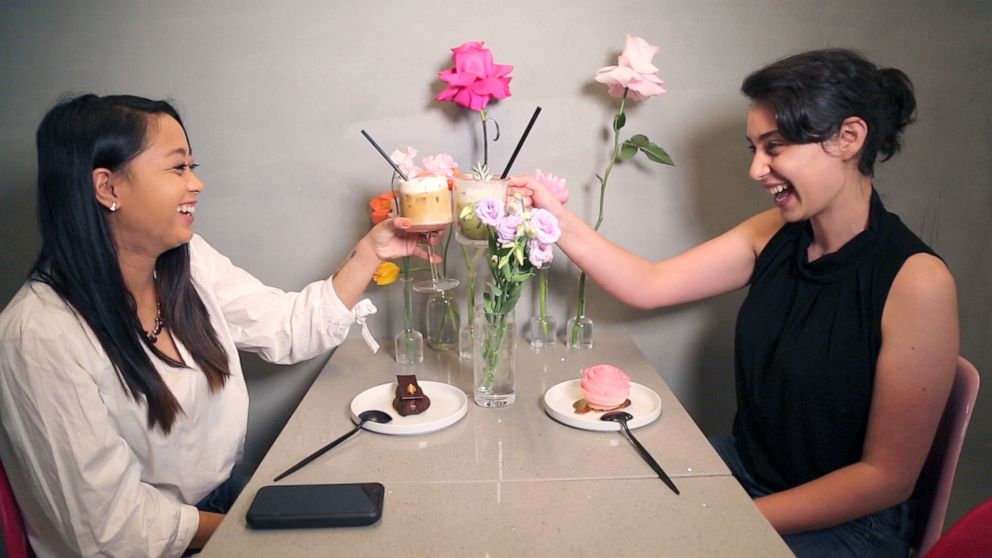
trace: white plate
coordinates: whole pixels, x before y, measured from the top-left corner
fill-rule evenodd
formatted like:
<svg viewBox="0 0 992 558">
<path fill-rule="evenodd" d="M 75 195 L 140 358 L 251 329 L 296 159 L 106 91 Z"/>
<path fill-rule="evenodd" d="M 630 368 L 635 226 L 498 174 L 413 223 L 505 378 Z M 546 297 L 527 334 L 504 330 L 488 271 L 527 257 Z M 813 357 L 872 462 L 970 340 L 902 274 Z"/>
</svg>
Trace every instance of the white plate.
<svg viewBox="0 0 992 558">
<path fill-rule="evenodd" d="M 431 401 L 430 408 L 418 415 L 401 416 L 391 405 L 395 395 L 396 382 L 385 383 L 368 389 L 357 395 L 351 402 L 350 409 L 353 420 L 358 421 L 358 416 L 361 412 L 372 409 L 384 411 L 392 417 L 392 421 L 388 423 L 365 422 L 363 429 L 384 434 L 397 435 L 412 435 L 433 432 L 453 424 L 466 415 L 468 407 L 466 395 L 459 389 L 449 384 L 439 382 L 418 380 L 418 384 Z"/>
<path fill-rule="evenodd" d="M 573 406 L 576 401 L 583 398 L 580 388 L 580 379 L 575 379 L 559 383 L 548 389 L 544 396 L 544 405 L 547 412 L 552 418 L 566 425 L 581 429 L 599 431 L 617 431 L 621 428 L 619 423 L 601 421 L 602 411 L 591 411 L 584 414 L 577 414 Z M 632 402 L 629 406 L 621 410 L 631 414 L 634 418 L 628 421 L 628 427 L 634 429 L 651 423 L 661 415 L 661 400 L 657 393 L 643 385 L 632 382 L 628 399 Z"/>
</svg>

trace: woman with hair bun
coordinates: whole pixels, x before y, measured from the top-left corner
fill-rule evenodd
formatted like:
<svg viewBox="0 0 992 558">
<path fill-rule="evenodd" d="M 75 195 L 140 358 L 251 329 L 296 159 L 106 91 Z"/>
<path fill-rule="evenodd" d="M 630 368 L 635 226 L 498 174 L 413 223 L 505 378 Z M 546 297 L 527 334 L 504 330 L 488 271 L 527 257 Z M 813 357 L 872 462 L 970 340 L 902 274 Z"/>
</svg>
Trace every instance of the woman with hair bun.
<svg viewBox="0 0 992 558">
<path fill-rule="evenodd" d="M 913 120 L 915 101 L 911 81 L 898 69 L 881 69 L 851 50 L 827 49 L 793 55 L 754 72 L 743 81 L 742 92 L 751 100 L 745 137 L 753 154 L 749 174 L 776 205 L 713 239 L 667 260 L 652 263 L 608 241 L 559 203 L 540 183 L 523 177 L 513 179 L 518 190 L 559 218 L 562 250 L 599 285 L 621 301 L 640 308 L 660 308 L 750 287 L 738 316 L 735 346 L 737 408 L 732 435 L 712 442 L 759 508 L 798 556 L 906 556 L 915 527 L 913 493 L 953 382 L 959 343 L 956 291 L 951 273 L 940 258 L 884 206 L 873 185 L 874 166 L 897 153 L 903 128 Z"/>
<path fill-rule="evenodd" d="M 404 218 L 389 219 L 370 229 L 331 278 L 311 283 L 295 294 L 265 286 L 193 233 L 194 211 L 203 188 L 181 118 L 169 103 L 132 96 L 83 95 L 57 104 L 45 117 L 38 130 L 38 210 L 43 242 L 41 252 L 26 282 L 0 316 L 0 455 L 26 524 L 30 544 L 36 556 L 177 556 L 206 542 L 247 480 L 231 471 L 242 452 L 247 426 L 248 396 L 237 350 L 253 351 L 269 362 L 290 363 L 313 357 L 340 344 L 357 321 L 370 345 L 375 344 L 365 327 L 365 317 L 376 310 L 369 300 L 359 300 L 380 260 L 412 255 L 426 257 Z"/>
</svg>

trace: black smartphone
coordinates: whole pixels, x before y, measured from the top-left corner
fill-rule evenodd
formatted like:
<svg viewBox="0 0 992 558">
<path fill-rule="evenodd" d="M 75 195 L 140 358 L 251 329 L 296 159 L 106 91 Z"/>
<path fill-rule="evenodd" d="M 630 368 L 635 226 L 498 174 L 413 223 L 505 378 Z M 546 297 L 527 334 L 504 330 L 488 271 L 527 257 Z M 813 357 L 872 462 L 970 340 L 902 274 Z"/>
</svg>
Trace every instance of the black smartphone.
<svg viewBox="0 0 992 558">
<path fill-rule="evenodd" d="M 384 486 L 380 483 L 351 483 L 346 484 L 296 485 L 273 485 L 262 487 L 257 493 L 247 513 L 246 519 L 249 526 L 256 529 L 365 526 L 373 524 L 381 518 L 384 498 Z"/>
</svg>

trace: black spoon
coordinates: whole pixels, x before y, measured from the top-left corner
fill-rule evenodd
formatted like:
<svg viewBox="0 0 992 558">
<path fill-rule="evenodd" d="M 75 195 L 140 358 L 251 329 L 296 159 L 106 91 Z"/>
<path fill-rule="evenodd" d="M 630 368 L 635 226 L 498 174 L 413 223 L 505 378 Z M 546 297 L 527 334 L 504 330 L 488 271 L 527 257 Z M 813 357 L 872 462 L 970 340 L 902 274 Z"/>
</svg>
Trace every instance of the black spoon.
<svg viewBox="0 0 992 558">
<path fill-rule="evenodd" d="M 661 480 L 678 496 L 681 492 L 657 462 L 632 434 L 628 427 L 627 422 L 633 418 L 631 414 L 621 411 L 614 411 L 603 414 L 600 419 L 604 421 L 620 423 L 623 431 L 639 452 L 641 456 L 658 475 Z"/>
<path fill-rule="evenodd" d="M 365 422 L 387 423 L 391 421 L 392 417 L 388 414 L 382 411 L 376 410 L 368 410 L 360 413 L 358 416 L 360 420 L 356 426 L 352 430 L 330 443 L 314 452 L 276 477 L 273 482 L 276 482 L 298 470 L 326 452 L 332 449 L 360 430 Z"/>
</svg>

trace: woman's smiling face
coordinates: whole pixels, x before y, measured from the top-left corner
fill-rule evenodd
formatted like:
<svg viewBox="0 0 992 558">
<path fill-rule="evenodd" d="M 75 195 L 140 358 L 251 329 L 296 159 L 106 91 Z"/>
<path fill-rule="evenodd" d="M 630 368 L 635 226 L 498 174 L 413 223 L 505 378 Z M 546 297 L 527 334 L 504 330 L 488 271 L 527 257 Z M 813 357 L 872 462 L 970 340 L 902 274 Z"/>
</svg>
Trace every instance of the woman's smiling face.
<svg viewBox="0 0 992 558">
<path fill-rule="evenodd" d="M 780 133 L 773 113 L 766 105 L 753 104 L 748 112 L 746 137 L 753 156 L 748 175 L 758 182 L 771 195 L 786 221 L 791 222 L 806 220 L 820 213 L 841 190 L 845 179 L 845 165 L 841 157 L 832 152 L 831 140 L 821 143 L 798 144 L 787 141 Z"/>
<path fill-rule="evenodd" d="M 119 209 L 113 213 L 110 221 L 117 249 L 154 258 L 166 251 L 188 242 L 192 236 L 193 212 L 203 185 L 193 172 L 195 166 L 183 127 L 172 117 L 160 114 L 148 117 L 147 146 L 122 169 L 114 173 L 113 182 Z"/>
</svg>

